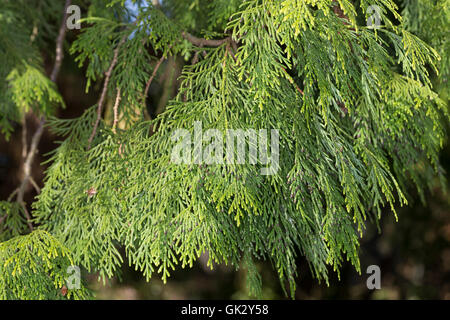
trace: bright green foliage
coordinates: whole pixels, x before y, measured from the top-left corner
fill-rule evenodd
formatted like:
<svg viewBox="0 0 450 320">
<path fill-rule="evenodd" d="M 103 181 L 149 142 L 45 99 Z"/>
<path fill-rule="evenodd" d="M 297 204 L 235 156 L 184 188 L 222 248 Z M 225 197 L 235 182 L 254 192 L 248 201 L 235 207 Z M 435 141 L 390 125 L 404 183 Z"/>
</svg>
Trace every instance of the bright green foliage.
<svg viewBox="0 0 450 320">
<path fill-rule="evenodd" d="M 2 242 L 25 233 L 28 227 L 24 218 L 23 208 L 18 202 L 0 201 L 0 219 L 4 219 L 2 223 L 3 230 L 0 234 L 0 241 Z"/>
<path fill-rule="evenodd" d="M 115 132 L 107 121 L 102 120 L 89 150 L 88 143 L 96 117 L 96 105 L 88 108 L 80 118 L 71 120 L 51 119 L 48 126 L 65 139 L 52 155 L 43 190 L 33 205 L 35 222 L 71 250 L 74 263 L 108 278 L 115 275 L 123 261 L 118 249 L 124 246 L 127 260 L 149 280 L 156 271 L 165 282 L 175 267 L 191 267 L 201 254 L 207 252 L 210 265 L 225 263 L 248 269 L 249 293 L 260 296 L 262 281 L 255 264 L 260 260 L 269 260 L 278 274 L 283 288 L 288 283 L 293 295 L 297 273 L 296 258 L 303 255 L 317 279 L 327 281 L 330 268 L 337 272 L 345 261 L 350 261 L 359 272 L 359 241 L 368 220 L 377 223 L 383 208 L 407 204 L 409 186 L 413 183 L 421 194 L 436 174 L 444 179 L 437 155 L 445 140 L 444 123 L 448 120 L 447 105 L 432 89 L 429 71 L 443 67 L 438 52 L 404 27 L 395 3 L 389 0 L 362 1 L 356 6 L 351 1 L 311 0 L 306 1 L 290 0 L 209 1 L 165 0 L 161 8 L 141 7 L 135 24 L 129 22 L 125 7 L 116 17 L 107 14 L 86 19 L 81 34 L 69 50 L 81 65 L 87 65 L 88 86 L 103 77 L 118 49 L 118 61 L 109 80 L 108 94 L 111 100 L 121 90 L 119 113 L 123 128 Z M 260 172 L 261 164 L 178 165 L 170 161 L 174 142 L 171 137 L 174 130 L 183 128 L 193 133 L 194 121 L 202 121 L 203 129 L 278 129 L 280 133 L 280 170 L 274 175 L 262 176 Z M 153 71 L 152 58 L 145 47 L 151 47 L 166 56 L 181 55 L 187 60 L 178 94 L 159 117 L 151 121 L 144 121 L 142 92 Z M 231 38 L 218 47 L 197 47 L 182 36 L 184 31 L 210 39 Z M 365 26 L 367 6 L 377 4 L 382 10 L 382 27 L 374 30 Z M 22 102 L 42 96 L 36 93 L 13 99 Z M 111 7 L 118 11 L 125 1 L 111 1 Z M 332 9 L 338 4 L 346 16 L 340 18 Z M 45 80 L 37 88 L 47 88 Z"/>
<path fill-rule="evenodd" d="M 62 98 L 56 90 L 53 82 L 45 76 L 41 70 L 26 65 L 23 73 L 16 69 L 12 70 L 6 79 L 10 83 L 11 87 L 10 91 L 12 95 L 12 100 L 18 108 L 26 112 L 30 106 L 39 105 L 39 110 L 45 114 L 51 114 L 52 112 L 51 105 L 55 102 L 63 104 Z"/>
<path fill-rule="evenodd" d="M 57 28 L 54 22 L 61 19 L 62 5 L 60 1 L 40 0 L 21 0 L 17 1 L 1 0 L 0 5 L 0 80 L 0 130 L 8 138 L 13 128 L 13 122 L 20 122 L 28 111 L 33 110 L 36 115 L 51 115 L 57 106 L 65 106 L 55 84 L 44 74 L 43 59 L 39 51 L 54 46 L 53 42 L 57 34 Z M 89 297 L 85 289 L 69 290 L 64 296 L 60 292 L 67 279 L 67 266 L 74 265 L 67 248 L 42 229 L 23 236 L 29 230 L 24 214 L 23 206 L 16 202 L 0 201 L 0 299 L 62 299 L 69 298 L 84 299 Z M 52 44 L 48 43 L 51 38 Z"/>
<path fill-rule="evenodd" d="M 59 289 L 65 287 L 67 276 L 67 268 L 74 264 L 67 249 L 58 241 L 45 231 L 41 230 L 37 230 L 27 235 L 14 237 L 13 239 L 0 243 L 0 299 L 62 299 L 67 298 L 84 299 L 89 298 L 88 292 L 84 289 L 78 289 L 72 290 L 68 289 L 66 293 L 62 293 Z"/>
<path fill-rule="evenodd" d="M 440 55 L 439 67 L 438 88 L 442 95 L 448 98 L 449 92 L 448 82 L 450 75 L 450 59 L 449 55 L 450 49 L 450 44 L 448 34 L 450 23 L 450 0 L 404 0 L 402 3 L 402 14 L 404 18 L 406 28 L 434 47 Z"/>
</svg>

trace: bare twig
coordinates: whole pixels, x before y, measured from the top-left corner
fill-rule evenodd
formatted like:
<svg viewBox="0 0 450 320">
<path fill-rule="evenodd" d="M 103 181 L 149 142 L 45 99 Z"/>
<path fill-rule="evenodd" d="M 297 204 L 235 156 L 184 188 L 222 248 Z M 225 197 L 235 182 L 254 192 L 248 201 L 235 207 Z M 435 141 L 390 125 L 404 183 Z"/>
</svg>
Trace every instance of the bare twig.
<svg viewBox="0 0 450 320">
<path fill-rule="evenodd" d="M 157 108 L 156 109 L 155 114 L 158 115 L 163 111 L 166 106 L 168 101 L 174 94 L 174 90 L 176 86 L 177 77 L 177 73 L 179 73 L 178 64 L 175 58 L 172 55 L 168 60 L 164 79 L 163 90 L 159 100 L 157 104 Z"/>
<path fill-rule="evenodd" d="M 88 151 L 91 147 L 91 144 L 96 134 L 97 129 L 100 122 L 103 106 L 107 91 L 111 75 L 114 68 L 118 61 L 119 50 L 123 43 L 125 42 L 128 35 L 126 33 L 120 41 L 118 45 L 114 51 L 113 59 L 109 68 L 105 74 L 105 80 L 100 98 L 97 105 L 97 116 L 96 121 L 94 125 L 93 130 L 88 140 Z"/>
<path fill-rule="evenodd" d="M 204 46 L 213 47 L 218 47 L 226 43 L 226 55 L 230 54 L 234 61 L 237 62 L 237 60 L 234 53 L 238 51 L 237 43 L 233 40 L 231 36 L 223 39 L 213 40 L 208 40 L 203 38 L 199 38 L 192 35 L 188 33 L 183 31 L 182 34 L 183 38 L 187 40 L 197 47 L 203 48 Z M 193 61 L 192 59 L 192 64 L 196 64 L 198 61 L 198 57 L 199 51 L 197 51 L 194 56 Z M 205 51 L 203 51 L 203 55 L 206 56 Z"/>
<path fill-rule="evenodd" d="M 146 107 L 146 100 L 150 86 L 155 77 L 158 70 L 162 62 L 163 62 L 165 58 L 166 57 L 162 56 L 155 66 L 155 67 L 151 76 L 147 82 L 146 85 L 144 92 L 142 96 L 142 101 L 144 108 L 144 115 L 148 116 L 149 119 L 151 119 L 151 117 Z"/>
<path fill-rule="evenodd" d="M 215 40 L 209 40 L 201 38 L 196 37 L 187 32 L 182 31 L 182 34 L 183 38 L 187 40 L 196 46 L 201 47 L 205 46 L 210 47 L 218 47 L 227 42 L 231 40 L 231 36 L 223 39 Z"/>
<path fill-rule="evenodd" d="M 303 95 L 304 95 L 304 93 L 299 87 L 296 83 L 294 83 L 296 87 L 297 91 Z"/>
<path fill-rule="evenodd" d="M 115 134 L 116 132 L 116 128 L 118 121 L 118 108 L 120 104 L 121 96 L 121 92 L 120 88 L 118 88 L 115 102 L 113 109 L 114 117 L 113 125 L 113 129 L 112 129 Z"/>
<path fill-rule="evenodd" d="M 16 188 L 10 195 L 7 200 L 9 202 L 11 201 L 18 192 L 19 190 L 19 188 Z"/>
<path fill-rule="evenodd" d="M 25 217 L 26 217 L 28 226 L 31 231 L 33 231 L 34 228 L 33 227 L 31 220 L 31 216 L 26 207 L 26 205 L 23 201 L 21 202 L 20 203 L 20 204 L 22 207 L 24 211 Z"/>
<path fill-rule="evenodd" d="M 26 116 L 25 114 L 23 118 L 22 129 L 22 157 L 24 160 L 25 161 L 27 154 L 27 129 Z"/>
<path fill-rule="evenodd" d="M 302 94 L 303 96 L 304 94 L 304 93 L 294 81 L 290 78 L 288 78 L 292 85 L 293 84 L 294 84 L 298 92 Z M 281 67 L 282 70 L 287 74 L 288 74 L 285 68 L 283 67 Z"/>
<path fill-rule="evenodd" d="M 20 185 L 18 189 L 17 196 L 17 202 L 23 206 L 26 216 L 30 230 L 34 230 L 30 221 L 31 217 L 27 210 L 23 200 L 27 185 L 30 181 L 31 175 L 31 168 L 34 158 L 34 157 L 37 152 L 37 147 L 44 130 L 44 125 L 45 121 L 43 117 L 39 124 L 38 128 L 33 136 L 31 143 L 23 168 L 24 172 L 24 176 Z"/>
<path fill-rule="evenodd" d="M 193 65 L 197 63 L 198 62 L 200 50 L 198 52 L 197 50 L 192 61 L 192 63 Z M 202 38 L 201 41 L 199 45 L 200 48 L 203 48 L 204 46 L 204 42 Z M 203 50 L 202 50 L 203 52 L 205 51 Z"/>
<path fill-rule="evenodd" d="M 34 181 L 33 177 L 30 176 L 30 181 L 33 186 L 34 187 L 36 192 L 38 193 L 36 194 L 40 194 L 41 191 L 35 180 Z"/>
<path fill-rule="evenodd" d="M 56 56 L 54 65 L 50 78 L 55 83 L 61 66 L 64 55 L 63 50 L 63 46 L 66 30 L 66 22 L 68 15 L 67 9 L 71 4 L 71 0 L 66 0 L 65 6 L 64 9 L 64 14 L 63 21 L 60 27 L 58 36 L 57 40 L 56 51 Z"/>
<path fill-rule="evenodd" d="M 231 42 L 234 52 L 237 52 L 238 51 L 238 47 L 236 41 L 232 40 Z"/>
<path fill-rule="evenodd" d="M 155 66 L 155 67 L 151 76 L 147 82 L 144 93 L 143 97 L 145 102 L 146 97 L 147 97 L 150 86 L 155 77 L 158 70 L 161 64 L 165 59 L 165 58 L 163 55 L 159 60 Z"/>
</svg>

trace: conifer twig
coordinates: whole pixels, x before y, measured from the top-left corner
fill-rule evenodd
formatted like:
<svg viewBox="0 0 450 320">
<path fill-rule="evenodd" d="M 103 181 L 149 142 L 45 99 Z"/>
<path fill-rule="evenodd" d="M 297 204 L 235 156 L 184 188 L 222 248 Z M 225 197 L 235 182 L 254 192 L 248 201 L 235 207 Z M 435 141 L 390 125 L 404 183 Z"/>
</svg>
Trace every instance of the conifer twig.
<svg viewBox="0 0 450 320">
<path fill-rule="evenodd" d="M 235 62 L 238 62 L 234 54 L 238 50 L 237 43 L 233 40 L 231 36 L 223 39 L 215 40 L 208 40 L 203 38 L 199 38 L 192 35 L 186 32 L 182 32 L 182 36 L 187 40 L 196 46 L 201 48 L 205 46 L 214 47 L 218 47 L 227 42 L 226 50 L 228 55 L 229 53 Z M 296 83 L 290 80 L 291 83 L 295 85 L 297 91 L 303 95 L 305 94 Z M 195 55 L 193 61 L 194 65 L 197 61 L 198 57 Z M 282 67 L 280 68 L 287 74 L 286 68 Z M 230 50 L 232 46 L 233 50 Z"/>
<path fill-rule="evenodd" d="M 226 50 L 236 62 L 236 59 L 234 54 L 230 47 L 230 45 L 232 46 L 234 51 L 237 52 L 237 45 L 235 41 L 230 37 L 218 40 L 208 40 L 203 38 L 199 38 L 192 35 L 186 32 L 182 32 L 182 36 L 187 40 L 193 44 L 199 47 L 207 46 L 212 47 L 218 47 L 226 42 L 227 44 Z M 295 85 L 297 91 L 303 95 L 305 94 L 299 87 L 296 83 L 290 80 L 291 83 Z M 287 74 L 286 68 L 282 67 L 280 68 Z M 194 56 L 194 60 L 198 59 Z"/>
</svg>

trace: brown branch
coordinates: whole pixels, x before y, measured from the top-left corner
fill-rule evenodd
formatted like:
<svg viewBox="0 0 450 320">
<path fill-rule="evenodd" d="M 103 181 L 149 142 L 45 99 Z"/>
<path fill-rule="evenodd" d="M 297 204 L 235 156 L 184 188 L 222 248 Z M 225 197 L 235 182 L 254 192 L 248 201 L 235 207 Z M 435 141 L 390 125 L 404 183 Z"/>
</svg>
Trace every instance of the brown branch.
<svg viewBox="0 0 450 320">
<path fill-rule="evenodd" d="M 39 142 L 44 130 L 44 124 L 46 119 L 42 118 L 36 131 L 32 139 L 31 143 L 23 168 L 24 172 L 24 176 L 20 185 L 17 192 L 17 202 L 23 206 L 26 218 L 31 231 L 34 229 L 31 223 L 31 217 L 29 213 L 26 209 L 26 206 L 23 201 L 25 192 L 31 177 L 31 168 L 34 158 L 35 154 L 37 153 L 37 149 Z"/>
<path fill-rule="evenodd" d="M 147 116 L 148 116 L 149 119 L 151 119 L 151 117 L 146 107 L 146 100 L 150 86 L 155 77 L 158 70 L 162 62 L 163 62 L 165 58 L 166 57 L 162 56 L 155 66 L 155 67 L 151 76 L 147 82 L 146 85 L 146 87 L 142 96 L 143 103 L 144 109 L 144 117 Z"/>
<path fill-rule="evenodd" d="M 16 188 L 9 196 L 7 200 L 9 202 L 12 200 L 19 190 L 19 188 Z"/>
<path fill-rule="evenodd" d="M 304 95 L 304 93 L 294 81 L 290 78 L 287 79 L 292 83 L 290 84 L 294 84 L 296 88 L 297 91 L 303 95 Z M 288 76 L 288 74 L 285 68 L 283 67 L 280 68 L 283 70 Z"/>
<path fill-rule="evenodd" d="M 227 44 L 226 49 L 226 55 L 230 54 L 235 62 L 237 62 L 237 60 L 234 53 L 237 52 L 238 48 L 237 43 L 233 40 L 231 36 L 223 39 L 213 40 L 208 40 L 203 38 L 199 38 L 192 35 L 186 32 L 182 32 L 183 38 L 187 40 L 197 47 L 202 48 L 205 46 L 212 47 L 218 47 L 226 43 Z M 198 61 L 198 57 L 199 51 L 197 51 L 194 56 L 193 61 L 192 59 L 192 64 L 196 64 Z M 206 56 L 205 51 L 203 51 L 203 55 Z"/>
<path fill-rule="evenodd" d="M 27 154 L 27 148 L 28 150 L 27 141 L 27 129 L 26 116 L 25 114 L 23 118 L 22 129 L 22 157 L 24 161 L 25 161 Z"/>
<path fill-rule="evenodd" d="M 145 103 L 146 96 L 147 97 L 150 86 L 155 77 L 158 70 L 161 64 L 165 59 L 165 58 L 163 55 L 159 60 L 155 66 L 155 67 L 151 76 L 147 82 L 146 85 L 143 97 Z"/>
<path fill-rule="evenodd" d="M 107 91 L 111 75 L 114 68 L 118 61 L 119 50 L 121 46 L 126 40 L 128 34 L 125 34 L 120 41 L 118 45 L 114 51 L 113 59 L 109 68 L 105 74 L 105 80 L 100 98 L 97 105 L 97 116 L 96 121 L 94 125 L 93 130 L 88 140 L 88 151 L 91 147 L 91 144 L 96 134 L 97 129 L 100 122 L 103 106 Z"/>
<path fill-rule="evenodd" d="M 112 129 L 115 134 L 116 132 L 116 128 L 118 121 L 118 108 L 120 103 L 121 97 L 121 91 L 119 87 L 117 90 L 116 100 L 113 109 L 114 118 L 113 125 L 113 129 Z"/>
<path fill-rule="evenodd" d="M 194 55 L 192 62 L 192 65 L 194 65 L 198 62 L 199 58 L 198 59 L 200 51 L 197 51 Z"/>
<path fill-rule="evenodd" d="M 20 203 L 20 204 L 22 207 L 24 211 L 25 217 L 26 217 L 28 226 L 31 231 L 33 231 L 34 228 L 33 227 L 31 220 L 31 216 L 26 207 L 26 205 L 23 201 L 21 202 Z"/>
<path fill-rule="evenodd" d="M 218 47 L 227 42 L 231 40 L 231 36 L 223 39 L 215 40 L 208 40 L 203 38 L 199 38 L 192 35 L 187 32 L 182 31 L 182 37 L 190 42 L 196 46 L 201 47 L 205 46 L 212 47 Z"/>
<path fill-rule="evenodd" d="M 238 51 L 238 47 L 236 41 L 235 42 L 232 38 L 231 44 L 235 53 L 236 52 Z"/>
<path fill-rule="evenodd" d="M 54 65 L 50 78 L 55 83 L 61 66 L 64 55 L 63 50 L 63 46 L 66 30 L 66 22 L 68 15 L 67 9 L 71 4 L 71 0 L 66 0 L 65 6 L 64 9 L 64 14 L 63 21 L 60 27 L 59 32 L 56 43 L 57 43 L 56 48 L 56 56 Z"/>
<path fill-rule="evenodd" d="M 296 83 L 294 83 L 296 87 L 297 91 L 303 95 L 304 95 L 304 93 L 299 87 Z"/>
<path fill-rule="evenodd" d="M 30 181 L 33 186 L 34 187 L 37 194 L 40 194 L 41 190 L 34 179 L 32 179 L 34 178 L 30 176 Z"/>
<path fill-rule="evenodd" d="M 155 114 L 158 115 L 163 112 L 170 98 L 175 95 L 176 84 L 178 77 L 177 75 L 181 74 L 181 70 L 179 68 L 179 64 L 175 57 L 170 57 L 168 61 L 167 70 L 165 79 L 163 87 L 163 91 L 158 103 Z"/>
</svg>

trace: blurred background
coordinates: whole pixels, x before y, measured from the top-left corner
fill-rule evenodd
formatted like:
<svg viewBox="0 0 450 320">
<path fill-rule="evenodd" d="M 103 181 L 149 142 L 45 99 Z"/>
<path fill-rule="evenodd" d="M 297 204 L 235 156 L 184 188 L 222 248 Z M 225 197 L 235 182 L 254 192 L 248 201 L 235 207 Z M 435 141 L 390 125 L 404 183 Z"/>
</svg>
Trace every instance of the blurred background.
<svg viewBox="0 0 450 320">
<path fill-rule="evenodd" d="M 450 299 L 450 194 L 445 192 L 437 179 L 433 188 L 426 194 L 426 204 L 422 203 L 414 190 L 410 190 L 409 207 L 398 208 L 398 223 L 390 210 L 386 209 L 381 220 L 379 232 L 375 225 L 367 224 L 365 233 L 361 241 L 360 255 L 362 271 L 359 275 L 350 264 L 344 264 L 340 276 L 330 270 L 330 284 L 319 283 L 313 277 L 306 262 L 302 257 L 298 257 L 297 299 Z M 217 266 L 213 271 L 206 267 L 206 260 L 203 256 L 192 269 L 176 270 L 165 285 L 155 276 L 149 283 L 137 272 L 125 264 L 122 268 L 121 276 L 110 280 L 105 284 L 98 282 L 96 274 L 84 274 L 95 294 L 98 299 L 248 299 L 245 277 L 245 270 L 241 269 L 237 271 L 227 266 Z M 66 54 L 57 85 L 68 107 L 57 115 L 62 118 L 71 118 L 80 116 L 86 108 L 96 103 L 100 88 L 99 83 L 89 94 L 85 93 L 84 69 L 79 69 L 66 47 Z M 6 199 L 19 182 L 21 161 L 21 129 L 18 123 L 15 132 L 8 144 L 0 135 L 0 199 Z M 160 76 L 152 84 L 148 101 L 148 114 L 153 117 L 162 112 L 169 99 L 173 98 L 179 85 L 178 77 L 184 63 L 183 59 L 170 58 L 164 62 Z M 259 263 L 258 267 L 263 278 L 263 293 L 265 299 L 286 299 L 275 272 L 269 264 Z M 46 160 L 45 154 L 54 149 L 59 138 L 46 131 L 39 147 L 40 155 L 33 167 L 33 175 L 42 187 L 45 167 L 39 164 Z M 381 290 L 369 290 L 365 284 L 369 275 L 365 271 L 369 265 L 379 265 L 381 272 Z M 450 148 L 448 142 L 441 154 L 441 162 L 447 173 L 450 172 Z M 28 119 L 28 135 L 34 133 L 33 119 Z M 78 34 L 76 30 L 68 33 L 68 43 L 72 42 Z M 35 195 L 31 187 L 26 198 L 27 203 L 31 203 Z M 46 57 L 48 70 L 52 65 L 52 57 Z M 106 115 L 111 108 L 111 102 Z"/>
</svg>

